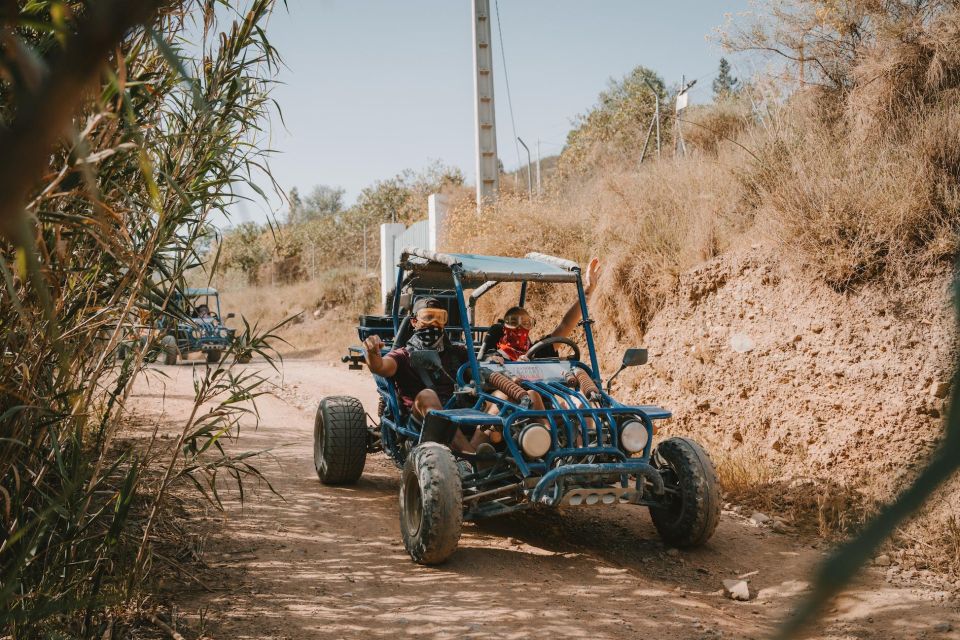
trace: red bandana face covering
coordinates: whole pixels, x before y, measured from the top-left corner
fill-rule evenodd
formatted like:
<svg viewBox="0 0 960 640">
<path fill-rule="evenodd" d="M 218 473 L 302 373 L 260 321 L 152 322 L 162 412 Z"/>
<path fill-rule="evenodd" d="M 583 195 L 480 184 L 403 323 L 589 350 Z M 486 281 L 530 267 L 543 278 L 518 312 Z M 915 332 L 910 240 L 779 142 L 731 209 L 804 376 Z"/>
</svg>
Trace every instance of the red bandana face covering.
<svg viewBox="0 0 960 640">
<path fill-rule="evenodd" d="M 503 336 L 497 344 L 497 348 L 505 354 L 510 360 L 515 361 L 527 352 L 531 346 L 529 335 L 529 330 L 523 327 L 519 327 L 513 328 L 505 326 Z"/>
</svg>

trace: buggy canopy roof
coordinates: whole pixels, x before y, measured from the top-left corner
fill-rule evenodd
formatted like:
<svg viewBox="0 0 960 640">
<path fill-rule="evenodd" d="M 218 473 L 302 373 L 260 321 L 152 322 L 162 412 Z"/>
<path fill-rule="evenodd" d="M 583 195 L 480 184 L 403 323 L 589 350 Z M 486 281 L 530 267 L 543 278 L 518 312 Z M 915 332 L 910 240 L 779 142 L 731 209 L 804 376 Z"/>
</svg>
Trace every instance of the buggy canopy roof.
<svg viewBox="0 0 960 640">
<path fill-rule="evenodd" d="M 188 297 L 197 297 L 207 295 L 218 295 L 217 289 L 213 288 L 184 288 L 183 291 L 184 295 Z"/>
<path fill-rule="evenodd" d="M 402 253 L 400 263 L 404 270 L 414 272 L 429 286 L 452 287 L 451 268 L 458 267 L 461 271 L 461 280 L 464 288 L 474 288 L 489 281 L 504 282 L 533 281 L 538 282 L 577 282 L 579 268 L 576 263 L 556 257 L 530 252 L 525 258 L 441 253 L 418 248 L 405 248 Z"/>
</svg>

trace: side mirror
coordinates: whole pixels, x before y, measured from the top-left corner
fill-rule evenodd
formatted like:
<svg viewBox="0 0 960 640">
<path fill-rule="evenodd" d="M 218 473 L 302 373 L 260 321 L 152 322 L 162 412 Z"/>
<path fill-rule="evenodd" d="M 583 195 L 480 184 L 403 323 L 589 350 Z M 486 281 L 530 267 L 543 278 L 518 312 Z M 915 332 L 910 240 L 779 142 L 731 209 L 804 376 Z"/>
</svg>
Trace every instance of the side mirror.
<svg viewBox="0 0 960 640">
<path fill-rule="evenodd" d="M 226 315 L 226 319 L 230 319 L 235 317 L 235 313 L 231 312 Z"/>
<path fill-rule="evenodd" d="M 435 370 L 442 369 L 442 363 L 440 357 L 439 352 L 435 350 L 423 349 L 414 349 L 410 353 L 411 366 L 415 369 L 421 367 L 431 371 Z"/>
<path fill-rule="evenodd" d="M 627 349 L 623 357 L 622 366 L 623 368 L 646 364 L 648 361 L 648 350 L 645 348 L 632 348 Z"/>
<path fill-rule="evenodd" d="M 648 350 L 645 348 L 628 348 L 624 354 L 621 366 L 607 381 L 606 388 L 606 392 L 610 394 L 611 385 L 612 381 L 626 368 L 645 364 L 648 362 Z"/>
</svg>

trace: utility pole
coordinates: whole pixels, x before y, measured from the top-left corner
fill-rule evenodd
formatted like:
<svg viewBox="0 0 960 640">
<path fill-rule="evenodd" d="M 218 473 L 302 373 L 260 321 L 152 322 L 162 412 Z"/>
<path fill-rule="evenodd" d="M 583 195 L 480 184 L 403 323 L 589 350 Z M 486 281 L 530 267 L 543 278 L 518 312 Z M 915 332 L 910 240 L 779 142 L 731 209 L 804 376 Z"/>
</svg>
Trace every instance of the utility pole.
<svg viewBox="0 0 960 640">
<path fill-rule="evenodd" d="M 490 0 L 472 0 L 473 17 L 472 32 L 475 90 L 476 187 L 477 212 L 481 212 L 483 206 L 496 203 L 499 187 L 499 178 L 495 121 L 493 70 L 493 57 L 491 43 Z"/>
<path fill-rule="evenodd" d="M 688 106 L 688 92 L 696 83 L 696 78 L 688 84 L 685 79 L 685 74 L 682 77 L 680 90 L 676 98 L 675 111 L 676 115 L 675 122 L 676 134 L 677 132 L 675 151 L 681 155 L 685 155 L 686 150 L 683 138 L 680 117 L 681 112 Z"/>
<path fill-rule="evenodd" d="M 520 137 L 516 138 L 526 151 L 528 158 L 528 163 L 526 169 L 527 178 L 528 186 L 528 198 L 532 200 L 533 191 L 531 169 L 532 163 L 530 150 Z"/>
<path fill-rule="evenodd" d="M 537 172 L 536 176 L 537 184 L 537 192 L 538 200 L 542 195 L 541 170 L 541 157 L 540 144 L 540 140 L 538 137 L 537 142 Z"/>
<path fill-rule="evenodd" d="M 653 94 L 655 99 L 655 112 L 650 124 L 641 156 L 640 161 L 642 163 L 646 154 L 652 132 L 656 127 L 656 144 L 657 158 L 660 159 L 661 149 L 660 122 L 660 111 L 659 94 L 656 88 L 648 80 L 644 79 L 645 84 L 649 87 Z"/>
</svg>

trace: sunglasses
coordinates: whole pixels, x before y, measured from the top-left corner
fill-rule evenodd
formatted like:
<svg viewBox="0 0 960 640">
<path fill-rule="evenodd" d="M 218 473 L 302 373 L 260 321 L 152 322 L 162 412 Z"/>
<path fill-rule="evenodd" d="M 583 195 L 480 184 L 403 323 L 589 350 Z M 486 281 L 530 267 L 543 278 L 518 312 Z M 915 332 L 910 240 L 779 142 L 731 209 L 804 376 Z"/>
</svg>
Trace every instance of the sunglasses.
<svg viewBox="0 0 960 640">
<path fill-rule="evenodd" d="M 447 311 L 443 309 L 429 308 L 419 310 L 416 314 L 416 318 L 420 323 L 445 325 L 447 321 L 448 315 Z"/>
<path fill-rule="evenodd" d="M 504 325 L 512 328 L 521 327 L 529 329 L 533 326 L 533 319 L 528 315 L 523 314 L 519 315 L 512 315 L 504 318 Z"/>
</svg>

